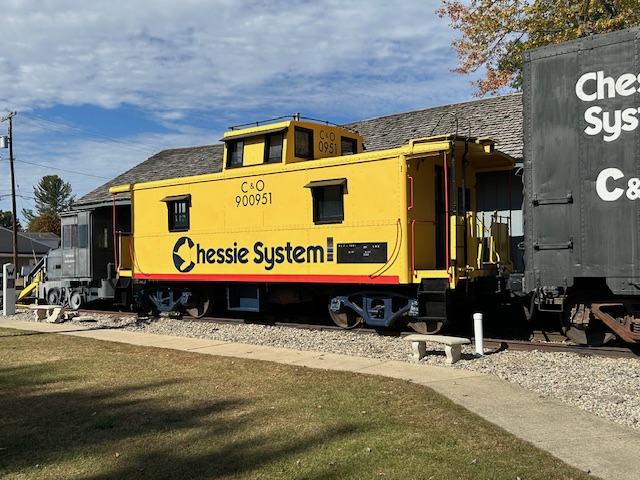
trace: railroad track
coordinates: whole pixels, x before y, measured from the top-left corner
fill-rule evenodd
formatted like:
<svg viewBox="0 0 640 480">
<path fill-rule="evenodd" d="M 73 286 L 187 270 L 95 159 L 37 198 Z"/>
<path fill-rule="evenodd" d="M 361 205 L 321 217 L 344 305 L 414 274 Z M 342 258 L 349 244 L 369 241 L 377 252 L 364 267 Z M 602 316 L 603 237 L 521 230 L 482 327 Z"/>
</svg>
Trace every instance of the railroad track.
<svg viewBox="0 0 640 480">
<path fill-rule="evenodd" d="M 497 351 L 505 350 L 520 351 L 535 351 L 561 353 L 565 352 L 588 356 L 597 356 L 615 358 L 640 358 L 640 346 L 634 346 L 618 345 L 595 347 L 582 346 L 568 343 L 566 337 L 559 332 L 535 331 L 525 333 L 521 332 L 517 335 L 520 339 L 512 338 L 516 335 L 505 335 L 485 337 L 483 343 L 485 348 Z M 344 331 L 341 327 L 316 321 L 297 315 L 289 315 L 277 316 L 273 315 L 250 318 L 238 318 L 204 317 L 200 319 L 194 319 L 190 317 L 171 317 L 177 319 L 207 323 L 240 325 L 245 324 L 257 324 L 310 330 L 335 332 Z M 349 331 L 361 335 L 380 335 L 401 337 L 414 333 L 411 331 L 403 331 L 382 329 L 378 330 L 367 327 L 360 327 Z M 130 312 L 97 311 L 93 310 L 82 310 L 81 313 L 126 316 L 138 316 L 134 313 Z M 528 335 L 530 339 L 521 339 Z"/>
<path fill-rule="evenodd" d="M 518 351 L 531 351 L 535 350 L 545 352 L 560 353 L 565 352 L 588 356 L 597 356 L 613 358 L 640 358 L 640 349 L 637 347 L 632 348 L 627 346 L 607 346 L 593 347 L 577 345 L 555 341 L 550 341 L 530 340 L 526 341 L 522 340 L 511 340 L 485 339 L 484 343 L 487 348 L 508 349 Z"/>
</svg>

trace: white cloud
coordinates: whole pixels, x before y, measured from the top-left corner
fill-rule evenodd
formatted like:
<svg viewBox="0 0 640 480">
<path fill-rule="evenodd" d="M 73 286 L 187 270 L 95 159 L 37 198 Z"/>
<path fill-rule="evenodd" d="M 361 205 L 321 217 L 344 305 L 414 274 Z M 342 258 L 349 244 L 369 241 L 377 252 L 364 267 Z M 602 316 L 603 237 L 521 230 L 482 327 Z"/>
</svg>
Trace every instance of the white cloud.
<svg viewBox="0 0 640 480">
<path fill-rule="evenodd" d="M 339 2 L 331 0 L 282 2 L 220 1 L 133 1 L 89 2 L 81 1 L 53 2 L 26 0 L 11 4 L 3 13 L 3 38 L 6 43 L 0 57 L 8 75 L 3 77 L 3 95 L 14 109 L 63 103 L 68 105 L 95 104 L 111 109 L 124 102 L 143 106 L 152 101 L 160 108 L 183 109 L 198 103 L 238 102 L 241 93 L 280 82 L 277 89 L 284 97 L 292 87 L 281 80 L 297 83 L 314 82 L 317 77 L 331 79 L 337 76 L 360 83 L 351 88 L 367 89 L 367 77 L 383 78 L 388 83 L 402 85 L 404 76 L 440 70 L 446 72 L 453 64 L 449 48 L 451 33 L 445 22 L 434 14 L 437 3 L 417 0 L 401 2 L 365 1 Z M 329 82 L 324 90 L 332 90 Z"/>
<path fill-rule="evenodd" d="M 450 73 L 457 60 L 450 46 L 454 33 L 434 12 L 440 3 L 434 0 L 407 0 L 400 2 L 377 0 L 180 0 L 112 0 L 108 2 L 90 2 L 83 0 L 15 0 L 3 3 L 2 16 L 3 46 L 0 52 L 0 116 L 11 110 L 28 112 L 58 105 L 76 106 L 91 105 L 114 110 L 124 105 L 144 111 L 146 117 L 171 130 L 171 134 L 143 133 L 125 140 L 154 145 L 154 151 L 121 149 L 122 145 L 105 149 L 104 144 L 77 137 L 66 139 L 66 143 L 43 146 L 36 128 L 21 132 L 21 154 L 34 162 L 78 168 L 79 164 L 110 178 L 142 161 L 150 154 L 163 148 L 216 143 L 225 126 L 255 120 L 254 116 L 292 114 L 299 111 L 305 115 L 347 121 L 465 100 L 471 96 L 467 78 Z M 79 197 L 103 182 L 88 177 L 72 184 Z M 0 195 L 6 195 L 6 160 L 0 163 Z M 28 183 L 35 183 L 43 174 L 34 170 L 21 173 Z M 211 119 L 211 124 L 203 129 L 204 119 Z M 0 209 L 8 209 L 3 197 Z M 67 181 L 69 175 L 58 173 Z"/>
</svg>

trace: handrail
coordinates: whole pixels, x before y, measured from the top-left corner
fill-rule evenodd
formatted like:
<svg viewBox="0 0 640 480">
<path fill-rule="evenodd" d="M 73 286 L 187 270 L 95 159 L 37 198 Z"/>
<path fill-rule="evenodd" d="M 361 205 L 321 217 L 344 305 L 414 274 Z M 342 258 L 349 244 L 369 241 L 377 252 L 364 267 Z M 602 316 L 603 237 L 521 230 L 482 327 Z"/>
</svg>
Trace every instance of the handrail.
<svg viewBox="0 0 640 480">
<path fill-rule="evenodd" d="M 396 222 L 396 241 L 392 252 L 385 263 L 385 264 L 376 271 L 369 275 L 369 278 L 373 279 L 381 275 L 395 260 L 395 258 L 399 252 L 399 247 L 401 242 L 402 236 L 402 231 L 401 220 L 399 217 Z"/>
<path fill-rule="evenodd" d="M 410 204 L 407 209 L 409 212 L 414 206 L 414 180 L 412 176 L 411 175 L 407 175 L 408 180 L 409 178 L 410 188 Z"/>
<path fill-rule="evenodd" d="M 449 209 L 449 199 L 448 176 L 447 152 L 443 152 L 444 175 L 445 205 L 445 267 L 450 279 L 452 277 L 450 269 L 450 229 L 449 224 L 450 220 Z"/>
</svg>

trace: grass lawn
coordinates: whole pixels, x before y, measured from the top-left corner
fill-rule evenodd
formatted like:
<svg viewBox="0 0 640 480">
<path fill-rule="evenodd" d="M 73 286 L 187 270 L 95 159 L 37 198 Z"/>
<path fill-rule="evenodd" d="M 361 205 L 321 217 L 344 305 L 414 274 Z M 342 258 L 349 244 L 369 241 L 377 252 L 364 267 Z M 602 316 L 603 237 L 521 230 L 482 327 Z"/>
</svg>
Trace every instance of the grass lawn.
<svg viewBox="0 0 640 480">
<path fill-rule="evenodd" d="M 119 344 L 53 334 L 0 329 L 0 478 L 5 479 L 319 479 L 517 479 L 584 479 L 593 478 L 495 427 L 427 388 L 399 380 L 169 350 Z"/>
</svg>

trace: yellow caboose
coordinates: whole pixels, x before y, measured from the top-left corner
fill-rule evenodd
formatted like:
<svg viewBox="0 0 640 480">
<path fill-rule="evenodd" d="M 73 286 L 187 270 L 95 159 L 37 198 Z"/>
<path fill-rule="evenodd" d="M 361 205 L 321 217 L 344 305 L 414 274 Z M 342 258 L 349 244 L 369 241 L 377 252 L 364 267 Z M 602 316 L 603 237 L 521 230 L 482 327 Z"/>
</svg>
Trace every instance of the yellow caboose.
<svg viewBox="0 0 640 480">
<path fill-rule="evenodd" d="M 138 286 L 137 301 L 147 311 L 182 310 L 198 318 L 209 311 L 214 299 L 224 299 L 228 310 L 261 312 L 271 303 L 288 303 L 323 296 L 335 323 L 348 329 L 363 323 L 374 326 L 389 326 L 399 320 L 422 332 L 436 332 L 446 321 L 451 305 L 478 292 L 495 291 L 502 275 L 510 269 L 507 223 L 495 220 L 491 225 L 481 225 L 475 210 L 475 180 L 477 172 L 512 169 L 513 159 L 495 150 L 492 140 L 448 135 L 410 140 L 404 147 L 381 151 L 363 152 L 363 140 L 358 134 L 339 127 L 298 118 L 232 129 L 224 135 L 223 169 L 218 173 L 112 187 L 112 194 L 129 193 L 131 198 L 132 234 L 121 236 L 118 274 L 122 277 L 131 277 Z"/>
</svg>

